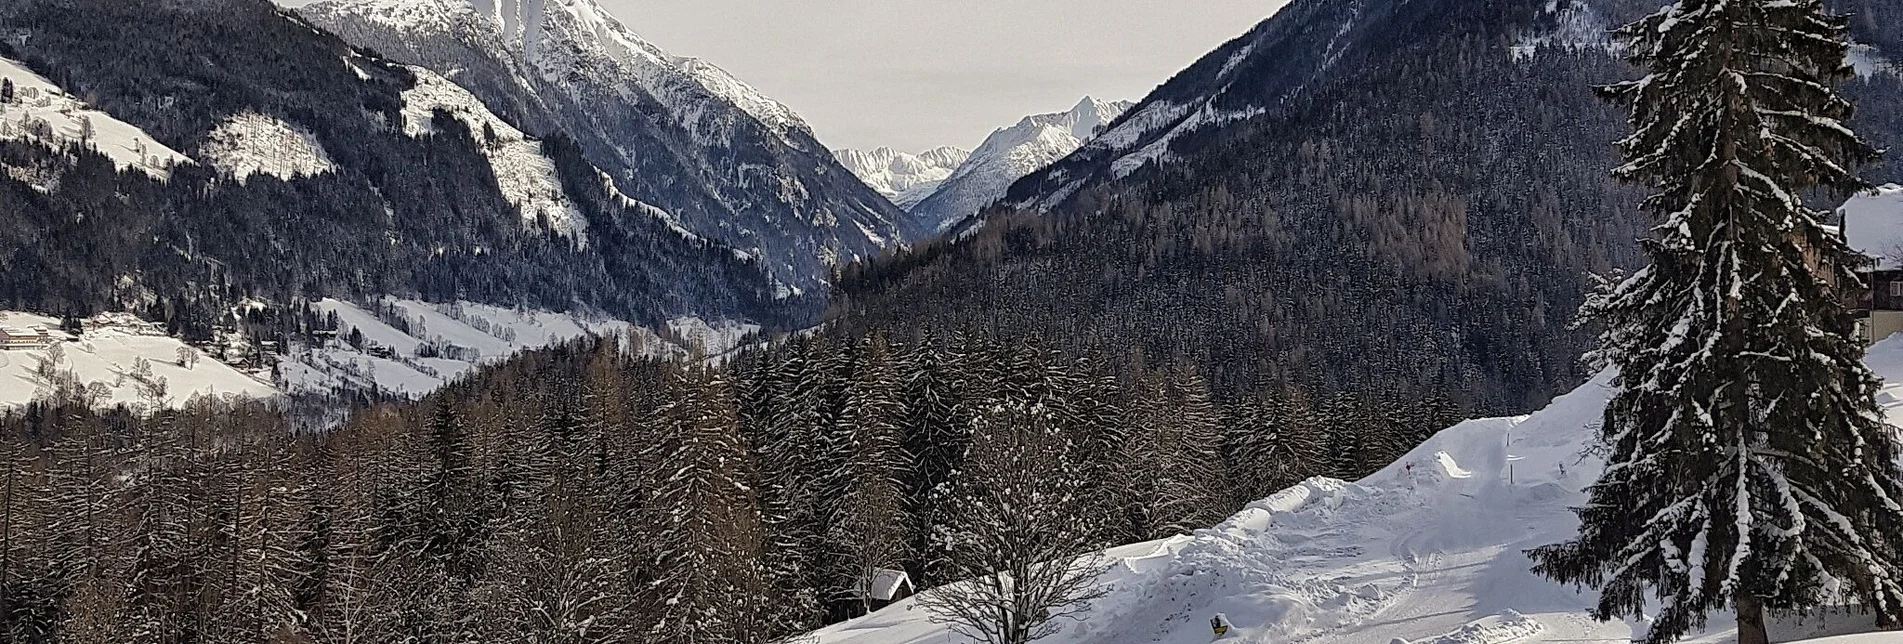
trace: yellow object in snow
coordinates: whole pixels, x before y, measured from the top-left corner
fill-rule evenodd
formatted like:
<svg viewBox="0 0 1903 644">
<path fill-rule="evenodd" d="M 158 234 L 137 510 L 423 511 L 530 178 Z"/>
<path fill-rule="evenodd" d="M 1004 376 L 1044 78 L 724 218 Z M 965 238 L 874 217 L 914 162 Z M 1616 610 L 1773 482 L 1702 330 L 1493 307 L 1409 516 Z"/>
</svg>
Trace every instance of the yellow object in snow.
<svg viewBox="0 0 1903 644">
<path fill-rule="evenodd" d="M 1219 614 L 1211 619 L 1211 625 L 1214 635 L 1219 638 L 1227 634 L 1232 626 L 1225 614 Z"/>
</svg>

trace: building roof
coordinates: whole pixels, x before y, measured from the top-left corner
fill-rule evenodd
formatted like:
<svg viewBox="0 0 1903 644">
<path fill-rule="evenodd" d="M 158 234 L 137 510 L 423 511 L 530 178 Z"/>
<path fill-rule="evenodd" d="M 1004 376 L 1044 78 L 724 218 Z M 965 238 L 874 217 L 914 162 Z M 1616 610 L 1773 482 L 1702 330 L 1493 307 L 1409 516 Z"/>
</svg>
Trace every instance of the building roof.
<svg viewBox="0 0 1903 644">
<path fill-rule="evenodd" d="M 876 569 L 872 575 L 871 584 L 871 599 L 879 601 L 893 601 L 903 588 L 909 590 L 912 586 L 907 573 L 901 570 L 881 569 Z"/>
<path fill-rule="evenodd" d="M 1840 211 L 1844 218 L 1846 239 L 1852 248 L 1877 260 L 1876 270 L 1903 270 L 1903 185 L 1890 184 L 1854 196 L 1843 205 Z"/>
</svg>

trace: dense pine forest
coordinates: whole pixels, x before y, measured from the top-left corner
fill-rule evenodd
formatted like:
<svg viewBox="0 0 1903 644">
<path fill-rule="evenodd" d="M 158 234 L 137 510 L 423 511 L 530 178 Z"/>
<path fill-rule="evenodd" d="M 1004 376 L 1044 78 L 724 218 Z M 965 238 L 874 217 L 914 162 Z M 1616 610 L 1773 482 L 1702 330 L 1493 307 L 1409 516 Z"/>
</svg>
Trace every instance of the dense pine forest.
<svg viewBox="0 0 1903 644">
<path fill-rule="evenodd" d="M 1352 41 L 1332 59 L 1318 60 L 1328 33 L 1310 34 L 1299 13 L 1350 13 L 1359 3 L 1297 3 L 1257 29 L 1285 31 L 1287 40 L 1236 41 L 1204 59 L 1138 106 L 1185 104 L 1211 89 L 1197 84 L 1197 69 L 1238 67 L 1247 75 L 1224 94 L 1228 110 L 1263 109 L 1265 114 L 1224 127 L 1205 127 L 1174 141 L 1172 160 L 1114 178 L 1089 148 L 1017 183 L 1008 201 L 1066 194 L 1065 181 L 1100 172 L 1050 210 L 998 206 L 964 239 L 921 245 L 890 259 L 851 267 L 833 304 L 835 320 L 858 329 L 977 326 L 1005 334 L 1042 333 L 1067 350 L 1131 347 L 1144 356 L 1180 358 L 1200 366 L 1219 392 L 1245 391 L 1261 380 L 1294 383 L 1318 392 L 1402 390 L 1447 392 L 1477 415 L 1525 412 L 1578 385 L 1589 375 L 1576 358 L 1589 346 L 1590 332 L 1573 328 L 1576 312 L 1593 286 L 1590 275 L 1637 267 L 1649 222 L 1637 207 L 1641 193 L 1606 177 L 1623 116 L 1594 98 L 1589 87 L 1627 77 L 1631 69 L 1599 46 L 1550 42 L 1510 56 L 1520 37 L 1557 28 L 1542 9 L 1567 3 L 1420 2 L 1342 23 L 1383 35 Z M 1879 147 L 1903 145 L 1903 78 L 1881 74 L 1849 80 L 1844 91 L 1859 106 L 1851 125 Z M 1847 1 L 1832 3 L 1859 13 L 1856 36 L 1894 39 L 1893 23 L 1872 22 L 1895 3 Z M 1870 182 L 1903 181 L 1903 166 L 1892 158 L 1860 168 Z M 1591 3 L 1644 13 L 1646 3 Z M 1819 195 L 1817 205 L 1828 208 L 1844 195 Z M 1614 24 L 1637 15 L 1604 15 Z"/>
<path fill-rule="evenodd" d="M 1248 501 L 1313 475 L 1357 477 L 1385 464 L 1457 417 L 1446 400 L 1312 399 L 1299 392 L 1270 389 L 1218 400 L 1191 367 L 1163 364 L 1126 379 L 1035 345 L 961 334 L 908 343 L 816 337 L 751 350 L 718 367 L 630 357 L 614 337 L 532 353 L 415 403 L 371 407 L 334 432 L 299 433 L 269 404 L 204 402 L 143 417 L 124 409 L 94 411 L 68 391 L 0 419 L 0 632 L 8 642 L 356 642 L 367 641 L 762 642 L 866 612 L 857 587 L 876 569 L 904 569 L 921 589 L 982 573 L 959 545 L 963 536 L 999 528 L 984 519 L 1006 471 L 1036 490 L 1041 519 L 1014 530 L 1063 532 L 1068 553 L 1176 534 L 1215 523 Z"/>
</svg>

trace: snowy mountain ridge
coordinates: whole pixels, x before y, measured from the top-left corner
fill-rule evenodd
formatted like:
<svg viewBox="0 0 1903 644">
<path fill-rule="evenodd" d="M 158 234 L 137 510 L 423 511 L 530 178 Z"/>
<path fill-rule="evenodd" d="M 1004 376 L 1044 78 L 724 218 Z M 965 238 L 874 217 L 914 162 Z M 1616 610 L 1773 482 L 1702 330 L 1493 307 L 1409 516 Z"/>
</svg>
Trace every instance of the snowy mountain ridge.
<svg viewBox="0 0 1903 644">
<path fill-rule="evenodd" d="M 607 174 L 616 192 L 669 214 L 686 232 L 757 258 L 769 281 L 787 296 L 822 289 L 836 266 L 875 255 L 902 241 L 897 224 L 903 212 L 841 167 L 794 111 L 705 60 L 673 55 L 639 36 L 592 0 L 324 0 L 296 10 L 310 21 L 399 62 L 428 69 L 466 89 L 500 119 L 534 138 L 562 134 L 574 140 L 585 158 Z"/>
<path fill-rule="evenodd" d="M 970 151 L 950 146 L 943 146 L 915 154 L 902 152 L 886 147 L 864 150 L 841 149 L 834 152 L 840 163 L 871 187 L 890 199 L 901 208 L 908 211 L 920 201 L 929 196 L 971 155 Z"/>
<path fill-rule="evenodd" d="M 1077 150 L 1132 106 L 1128 101 L 1105 101 L 1086 96 L 1069 111 L 1027 116 L 1014 125 L 995 131 L 952 172 L 933 193 L 921 199 L 909 209 L 911 226 L 934 233 L 943 232 L 995 202 L 1019 179 Z"/>
</svg>

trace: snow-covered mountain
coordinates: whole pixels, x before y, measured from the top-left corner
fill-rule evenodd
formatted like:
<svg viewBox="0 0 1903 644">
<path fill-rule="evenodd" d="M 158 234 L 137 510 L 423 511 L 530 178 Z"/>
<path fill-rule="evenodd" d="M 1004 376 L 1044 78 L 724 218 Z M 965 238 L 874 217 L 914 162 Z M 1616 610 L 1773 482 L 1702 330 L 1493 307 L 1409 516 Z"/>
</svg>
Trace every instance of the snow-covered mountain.
<svg viewBox="0 0 1903 644">
<path fill-rule="evenodd" d="M 1012 126 L 996 130 L 933 192 L 909 207 L 909 226 L 934 233 L 941 232 L 998 200 L 1017 180 L 1070 154 L 1083 145 L 1133 105 L 1127 101 L 1108 102 L 1086 97 L 1069 111 L 1028 116 Z"/>
<path fill-rule="evenodd" d="M 577 141 L 587 159 L 606 172 L 619 192 L 665 212 L 689 232 L 758 257 L 786 296 L 823 286 L 833 267 L 874 254 L 899 241 L 897 222 L 902 212 L 839 165 L 796 113 L 708 62 L 673 55 L 640 38 L 592 0 L 327 0 L 298 9 L 310 21 L 401 62 L 427 67 L 470 91 L 499 116 L 533 137 L 559 132 Z"/>
<path fill-rule="evenodd" d="M 900 152 L 883 146 L 869 151 L 845 149 L 835 151 L 835 155 L 842 164 L 868 185 L 890 199 L 901 208 L 909 210 L 921 200 L 929 196 L 971 155 L 971 151 L 949 146 L 943 146 L 915 154 Z"/>
</svg>

